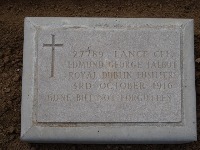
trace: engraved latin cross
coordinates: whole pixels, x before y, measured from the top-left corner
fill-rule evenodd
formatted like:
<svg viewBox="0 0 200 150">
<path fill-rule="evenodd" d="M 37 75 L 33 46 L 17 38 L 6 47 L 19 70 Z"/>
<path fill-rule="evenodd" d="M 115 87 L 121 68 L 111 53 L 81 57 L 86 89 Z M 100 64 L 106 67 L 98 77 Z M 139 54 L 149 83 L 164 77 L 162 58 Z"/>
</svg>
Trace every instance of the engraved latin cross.
<svg viewBox="0 0 200 150">
<path fill-rule="evenodd" d="M 61 47 L 64 45 L 62 44 L 55 44 L 55 35 L 51 34 L 52 36 L 52 44 L 43 44 L 43 47 L 51 47 L 52 48 L 52 52 L 51 65 L 51 73 L 50 77 L 53 77 L 54 75 L 54 68 L 55 54 L 55 47 Z"/>
</svg>

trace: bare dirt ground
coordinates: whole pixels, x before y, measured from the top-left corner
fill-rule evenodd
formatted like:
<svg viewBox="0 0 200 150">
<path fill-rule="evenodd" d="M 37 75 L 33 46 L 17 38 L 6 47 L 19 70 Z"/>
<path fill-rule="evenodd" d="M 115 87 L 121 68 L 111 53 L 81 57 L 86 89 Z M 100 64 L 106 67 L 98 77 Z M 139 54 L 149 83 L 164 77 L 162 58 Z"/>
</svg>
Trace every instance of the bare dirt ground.
<svg viewBox="0 0 200 150">
<path fill-rule="evenodd" d="M 20 124 L 21 86 L 23 47 L 23 25 L 24 17 L 29 16 L 48 16 L 57 17 L 55 16 L 72 17 L 114 17 L 151 18 L 193 18 L 195 21 L 195 59 L 200 58 L 200 1 L 198 0 L 135 0 L 95 0 L 42 0 L 1 0 L 0 3 L 0 150 L 8 149 L 9 150 L 30 150 L 48 150 L 59 149 L 79 150 L 77 149 L 90 150 L 94 149 L 97 150 L 103 149 L 108 150 L 135 149 L 139 150 L 160 149 L 167 150 L 171 149 L 182 150 L 200 149 L 200 141 L 194 142 L 189 144 L 175 145 L 80 145 L 58 144 L 30 144 L 20 141 Z M 197 98 L 198 136 L 200 129 L 200 63 L 196 63 L 196 76 Z"/>
</svg>

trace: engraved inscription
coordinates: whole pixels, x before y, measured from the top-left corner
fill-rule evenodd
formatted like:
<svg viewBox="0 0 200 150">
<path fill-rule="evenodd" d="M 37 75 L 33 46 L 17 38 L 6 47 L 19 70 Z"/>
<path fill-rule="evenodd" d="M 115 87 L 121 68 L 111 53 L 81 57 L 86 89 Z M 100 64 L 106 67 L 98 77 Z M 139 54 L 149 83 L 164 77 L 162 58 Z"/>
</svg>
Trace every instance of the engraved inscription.
<svg viewBox="0 0 200 150">
<path fill-rule="evenodd" d="M 54 75 L 54 67 L 55 53 L 55 47 L 61 47 L 64 45 L 62 44 L 55 44 L 55 35 L 52 34 L 52 44 L 43 44 L 43 47 L 51 47 L 52 48 L 52 52 L 51 65 L 51 73 L 50 77 L 53 77 Z"/>
<path fill-rule="evenodd" d="M 38 106 L 37 121 L 40 122 L 145 122 L 181 122 L 181 70 L 180 65 L 181 61 L 180 50 L 180 28 L 176 28 L 168 30 L 148 29 L 143 30 L 113 30 L 109 29 L 103 30 L 75 29 L 57 29 L 52 32 L 51 29 L 44 29 L 40 31 L 38 45 Z M 45 44 L 48 38 L 49 33 L 52 33 L 52 44 Z M 52 53 L 42 50 L 43 47 L 52 47 Z M 55 39 L 55 34 L 57 35 L 58 41 L 62 41 L 63 44 L 56 44 Z M 55 53 L 55 47 L 63 47 L 59 51 L 59 53 Z M 47 78 L 51 71 L 51 78 Z M 48 64 L 51 60 L 51 65 Z"/>
</svg>

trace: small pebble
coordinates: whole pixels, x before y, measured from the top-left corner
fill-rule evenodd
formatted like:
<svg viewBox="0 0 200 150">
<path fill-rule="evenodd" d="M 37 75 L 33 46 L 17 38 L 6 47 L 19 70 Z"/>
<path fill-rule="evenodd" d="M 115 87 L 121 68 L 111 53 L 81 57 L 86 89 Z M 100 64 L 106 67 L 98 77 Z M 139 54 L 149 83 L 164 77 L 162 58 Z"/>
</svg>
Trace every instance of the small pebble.
<svg viewBox="0 0 200 150">
<path fill-rule="evenodd" d="M 9 127 L 7 132 L 9 133 L 13 133 L 15 130 L 16 129 L 12 126 L 10 127 Z"/>
<path fill-rule="evenodd" d="M 13 81 L 19 81 L 20 77 L 18 74 L 16 74 L 13 79 Z"/>
<path fill-rule="evenodd" d="M 9 93 L 11 91 L 10 88 L 5 88 L 5 90 L 3 90 L 7 93 Z"/>
<path fill-rule="evenodd" d="M 11 101 L 7 101 L 8 106 L 9 105 L 12 105 L 12 102 Z"/>
<path fill-rule="evenodd" d="M 36 150 L 36 148 L 35 147 L 31 147 L 31 149 L 29 150 Z"/>
<path fill-rule="evenodd" d="M 197 58 L 195 61 L 195 62 L 200 63 L 200 58 Z"/>
</svg>

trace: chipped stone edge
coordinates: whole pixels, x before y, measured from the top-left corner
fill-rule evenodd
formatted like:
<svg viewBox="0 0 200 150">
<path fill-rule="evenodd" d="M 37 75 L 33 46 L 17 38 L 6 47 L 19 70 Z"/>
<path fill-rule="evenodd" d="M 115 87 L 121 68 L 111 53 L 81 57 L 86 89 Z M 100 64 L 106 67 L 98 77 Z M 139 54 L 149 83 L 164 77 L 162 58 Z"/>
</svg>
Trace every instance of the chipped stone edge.
<svg viewBox="0 0 200 150">
<path fill-rule="evenodd" d="M 25 18 L 24 31 L 23 67 L 22 92 L 21 122 L 21 140 L 31 142 L 49 142 L 56 143 L 54 142 L 73 143 L 96 143 L 103 144 L 108 143 L 119 144 L 132 143 L 144 144 L 152 143 L 150 144 L 175 143 L 185 143 L 195 141 L 197 140 L 196 117 L 195 77 L 194 58 L 194 38 L 193 19 L 150 19 L 138 18 L 136 19 L 130 18 L 64 18 L 60 17 L 56 18 L 30 17 Z M 33 113 L 34 87 L 34 74 L 36 58 L 36 42 L 35 38 L 36 34 L 36 28 L 42 26 L 49 26 L 54 27 L 78 25 L 83 24 L 83 26 L 93 26 L 95 22 L 100 23 L 105 21 L 111 24 L 118 22 L 128 24 L 134 23 L 141 24 L 164 25 L 175 24 L 183 29 L 183 47 L 182 52 L 183 66 L 183 73 L 182 77 L 183 83 L 183 102 L 182 106 L 183 112 L 183 126 L 126 126 L 126 123 L 122 126 L 98 126 L 70 127 L 44 127 L 33 123 L 32 117 Z"/>
</svg>

